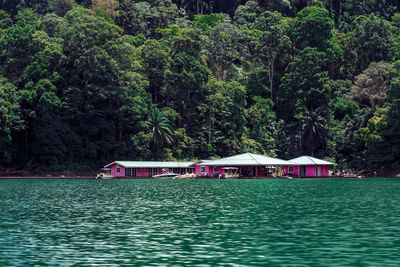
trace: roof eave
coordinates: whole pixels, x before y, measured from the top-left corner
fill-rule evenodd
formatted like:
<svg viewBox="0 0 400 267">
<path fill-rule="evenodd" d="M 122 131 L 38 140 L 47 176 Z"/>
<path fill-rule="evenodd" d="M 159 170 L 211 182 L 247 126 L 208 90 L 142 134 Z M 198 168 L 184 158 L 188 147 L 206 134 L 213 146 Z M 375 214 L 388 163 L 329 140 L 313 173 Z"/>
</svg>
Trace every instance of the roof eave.
<svg viewBox="0 0 400 267">
<path fill-rule="evenodd" d="M 113 162 L 108 164 L 103 167 L 106 168 L 107 168 L 113 165 L 114 164 L 115 164 L 119 161 L 115 161 Z"/>
<path fill-rule="evenodd" d="M 299 164 L 289 163 L 283 163 L 275 164 L 277 163 L 265 164 L 241 164 L 233 163 L 235 164 L 211 163 L 201 163 L 197 165 L 200 166 L 293 166 L 297 165 Z"/>
<path fill-rule="evenodd" d="M 332 165 L 336 165 L 336 163 L 328 163 L 324 164 L 326 163 L 322 164 L 314 163 L 313 164 L 309 163 L 292 163 L 292 165 L 299 166 L 317 166 Z"/>
</svg>

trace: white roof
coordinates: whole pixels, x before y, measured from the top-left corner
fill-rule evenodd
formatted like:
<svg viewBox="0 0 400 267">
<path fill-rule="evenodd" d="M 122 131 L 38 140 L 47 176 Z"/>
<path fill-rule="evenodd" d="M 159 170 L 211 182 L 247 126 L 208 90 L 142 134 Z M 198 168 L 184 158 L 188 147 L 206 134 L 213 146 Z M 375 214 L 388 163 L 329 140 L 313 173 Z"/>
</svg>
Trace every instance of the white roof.
<svg viewBox="0 0 400 267">
<path fill-rule="evenodd" d="M 275 158 L 268 157 L 266 156 L 249 153 L 246 153 L 237 155 L 209 161 L 200 163 L 197 165 L 204 166 L 280 166 L 295 165 L 287 161 Z"/>
<path fill-rule="evenodd" d="M 335 163 L 333 163 L 323 160 L 309 156 L 303 156 L 289 160 L 288 161 L 296 165 L 335 165 Z"/>
<path fill-rule="evenodd" d="M 124 167 L 129 168 L 185 168 L 192 167 L 191 165 L 195 162 L 182 162 L 162 161 L 115 161 L 111 163 L 105 166 L 105 167 L 109 167 L 113 165 L 114 164 L 118 164 Z"/>
</svg>

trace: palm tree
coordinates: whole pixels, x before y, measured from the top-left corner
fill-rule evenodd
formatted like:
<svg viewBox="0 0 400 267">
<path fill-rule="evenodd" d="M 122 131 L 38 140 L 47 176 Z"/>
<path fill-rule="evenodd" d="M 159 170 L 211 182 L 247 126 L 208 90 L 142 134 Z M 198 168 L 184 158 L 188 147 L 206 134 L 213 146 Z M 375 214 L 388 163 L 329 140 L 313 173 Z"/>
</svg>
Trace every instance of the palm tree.
<svg viewBox="0 0 400 267">
<path fill-rule="evenodd" d="M 152 138 L 153 153 L 157 159 L 157 152 L 159 147 L 165 144 L 172 144 L 173 140 L 172 134 L 172 127 L 169 121 L 164 112 L 160 111 L 158 108 L 154 108 L 148 121 L 144 122 L 149 126 Z"/>
<path fill-rule="evenodd" d="M 315 111 L 308 111 L 304 113 L 302 117 L 303 125 L 303 132 L 302 136 L 303 144 L 307 147 L 311 149 L 311 156 L 315 155 L 314 154 L 314 150 L 324 145 L 325 143 L 325 138 L 327 134 L 327 130 L 325 125 L 326 121 L 319 113 L 319 108 Z"/>
</svg>

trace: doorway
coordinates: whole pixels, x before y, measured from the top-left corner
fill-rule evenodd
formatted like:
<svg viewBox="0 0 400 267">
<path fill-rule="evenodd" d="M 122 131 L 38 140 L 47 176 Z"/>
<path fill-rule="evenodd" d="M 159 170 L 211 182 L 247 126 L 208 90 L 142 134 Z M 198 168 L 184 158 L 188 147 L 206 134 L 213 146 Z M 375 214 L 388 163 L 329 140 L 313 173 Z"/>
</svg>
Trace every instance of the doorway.
<svg viewBox="0 0 400 267">
<path fill-rule="evenodd" d="M 316 172 L 316 175 L 317 177 L 321 176 L 321 167 L 320 166 L 316 166 L 315 168 Z"/>
<path fill-rule="evenodd" d="M 306 175 L 306 166 L 299 166 L 299 176 L 301 177 L 305 177 Z"/>
</svg>

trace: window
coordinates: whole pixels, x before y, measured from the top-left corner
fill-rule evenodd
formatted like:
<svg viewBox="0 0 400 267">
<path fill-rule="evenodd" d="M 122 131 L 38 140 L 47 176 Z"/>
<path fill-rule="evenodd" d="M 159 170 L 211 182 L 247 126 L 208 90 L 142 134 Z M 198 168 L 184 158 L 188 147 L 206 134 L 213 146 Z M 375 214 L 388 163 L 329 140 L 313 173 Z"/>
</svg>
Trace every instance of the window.
<svg viewBox="0 0 400 267">
<path fill-rule="evenodd" d="M 179 173 L 179 168 L 169 168 L 169 171 L 173 173 L 177 173 L 175 174 Z"/>
<path fill-rule="evenodd" d="M 214 166 L 213 169 L 214 173 L 215 173 L 219 172 L 219 167 L 218 166 Z"/>
<path fill-rule="evenodd" d="M 186 173 L 186 169 L 185 168 L 181 168 L 180 171 L 181 174 L 185 174 Z"/>
<path fill-rule="evenodd" d="M 156 175 L 158 172 L 157 168 L 149 168 L 149 172 L 148 170 L 150 176 Z"/>
<path fill-rule="evenodd" d="M 293 173 L 294 167 L 293 166 L 289 166 L 288 171 L 289 173 Z"/>
<path fill-rule="evenodd" d="M 191 168 L 187 168 L 187 173 L 193 173 L 193 169 Z"/>
<path fill-rule="evenodd" d="M 200 168 L 200 172 L 204 173 L 205 171 L 205 166 L 201 166 Z"/>
<path fill-rule="evenodd" d="M 137 172 L 136 168 L 126 168 L 125 171 L 125 177 L 135 177 L 137 176 Z"/>
<path fill-rule="evenodd" d="M 120 167 L 117 167 L 116 170 L 117 173 L 120 173 Z"/>
</svg>

